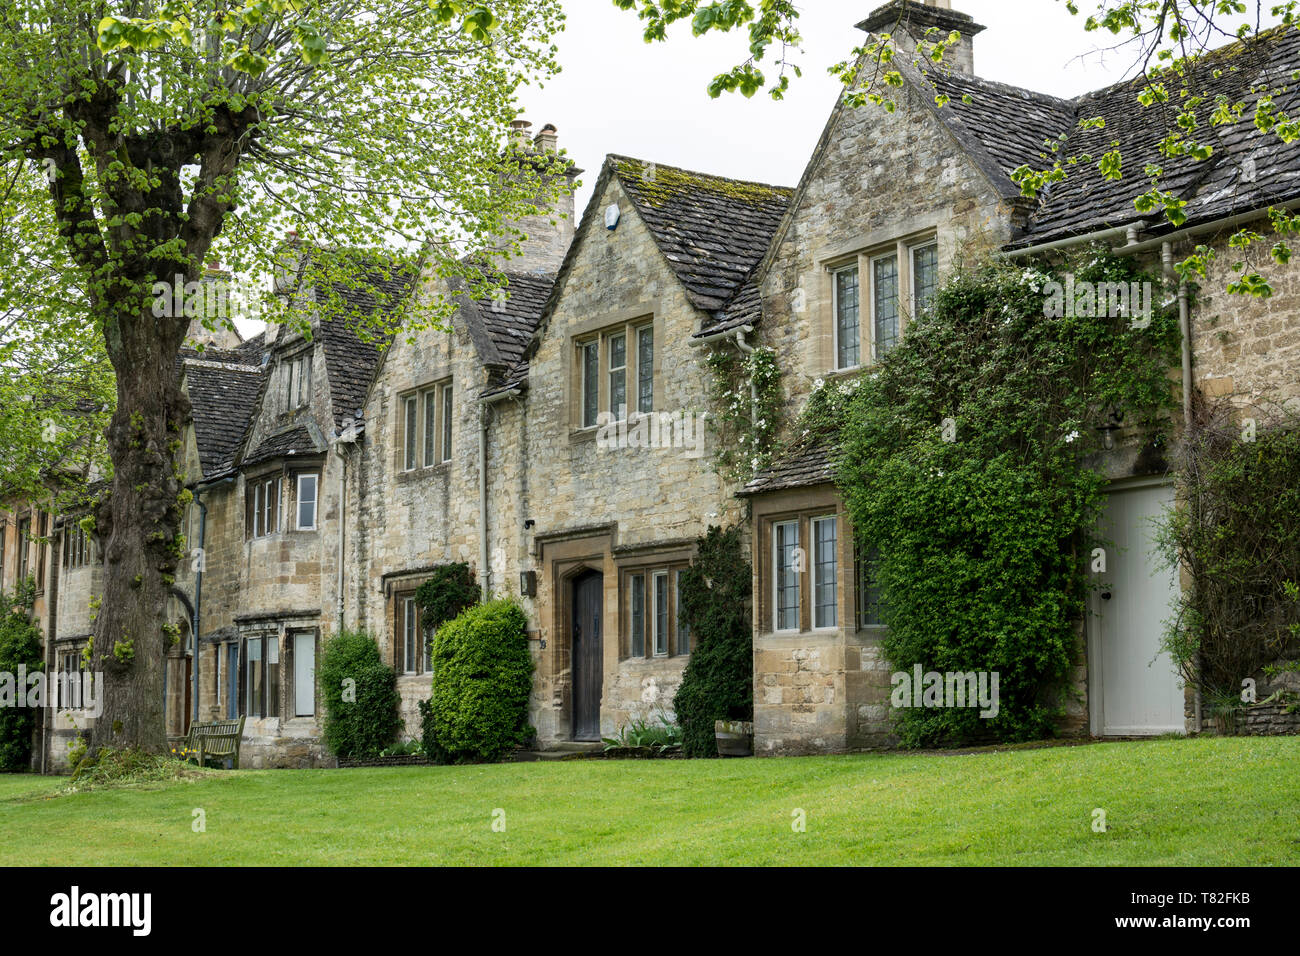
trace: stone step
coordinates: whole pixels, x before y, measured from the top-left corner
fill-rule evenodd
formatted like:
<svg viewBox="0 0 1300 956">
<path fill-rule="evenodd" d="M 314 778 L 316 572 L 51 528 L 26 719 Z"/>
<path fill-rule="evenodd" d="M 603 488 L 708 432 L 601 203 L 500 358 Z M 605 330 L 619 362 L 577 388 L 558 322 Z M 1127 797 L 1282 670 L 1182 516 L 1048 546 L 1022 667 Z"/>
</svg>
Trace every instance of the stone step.
<svg viewBox="0 0 1300 956">
<path fill-rule="evenodd" d="M 601 754 L 604 750 L 604 744 L 600 742 L 587 742 L 565 741 L 557 743 L 542 750 L 530 751 L 516 751 L 511 759 L 516 762 L 550 761 L 582 759 Z"/>
</svg>

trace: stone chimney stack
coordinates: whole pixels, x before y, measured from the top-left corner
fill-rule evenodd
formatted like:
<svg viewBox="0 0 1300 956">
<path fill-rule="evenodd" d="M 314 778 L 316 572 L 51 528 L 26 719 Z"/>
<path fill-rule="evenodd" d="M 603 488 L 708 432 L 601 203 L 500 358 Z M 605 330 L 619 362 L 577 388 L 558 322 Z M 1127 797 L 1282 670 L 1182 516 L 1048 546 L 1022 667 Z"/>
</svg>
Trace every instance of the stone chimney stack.
<svg viewBox="0 0 1300 956">
<path fill-rule="evenodd" d="M 527 238 L 520 243 L 520 256 L 501 263 L 501 267 L 509 271 L 546 273 L 558 270 L 574 237 L 575 229 L 574 183 L 582 171 L 570 162 L 565 162 L 559 175 L 565 180 L 561 194 L 550 207 L 535 215 L 525 217 L 512 225 L 526 234 Z M 559 151 L 557 127 L 547 123 L 535 137 L 529 136 L 530 122 L 521 118 L 512 123 L 513 143 L 522 155 L 523 161 L 553 163 Z M 506 248 L 504 239 L 495 247 L 499 250 Z"/>
<path fill-rule="evenodd" d="M 951 0 L 891 0 L 856 26 L 869 34 L 890 33 L 899 52 L 910 53 L 915 52 L 918 42 L 925 39 L 927 31 L 933 27 L 936 31 L 930 39 L 945 39 L 953 30 L 961 34 L 961 40 L 947 51 L 943 62 L 954 71 L 974 76 L 973 37 L 987 28 L 976 23 L 970 15 L 952 11 Z"/>
</svg>

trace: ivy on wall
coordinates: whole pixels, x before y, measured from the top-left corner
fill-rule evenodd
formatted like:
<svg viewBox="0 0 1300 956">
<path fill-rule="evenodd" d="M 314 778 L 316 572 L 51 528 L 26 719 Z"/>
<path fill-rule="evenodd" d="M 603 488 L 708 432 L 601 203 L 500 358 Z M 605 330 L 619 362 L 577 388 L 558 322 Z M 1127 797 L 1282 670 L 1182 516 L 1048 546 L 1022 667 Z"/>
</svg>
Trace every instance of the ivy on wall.
<svg viewBox="0 0 1300 956">
<path fill-rule="evenodd" d="M 807 440 L 830 435 L 838 444 L 836 477 L 861 545 L 876 550 L 886 625 L 885 652 L 895 672 L 998 673 L 999 699 L 996 716 L 982 718 L 978 707 L 903 706 L 896 710 L 896 727 L 905 745 L 935 745 L 982 739 L 1026 740 L 1050 735 L 1064 702 L 1089 585 L 1086 560 L 1101 507 L 1105 479 L 1095 465 L 1108 419 L 1118 413 L 1151 442 L 1159 443 L 1176 398 L 1168 372 L 1179 363 L 1177 306 L 1157 278 L 1141 273 L 1132 261 L 1097 250 L 1059 269 L 1043 265 L 1020 269 L 996 262 L 966 266 L 948 281 L 901 342 L 870 375 L 818 390 L 797 431 Z M 1062 303 L 1059 290 L 1151 282 L 1153 307 L 1148 318 L 1083 300 Z"/>
</svg>

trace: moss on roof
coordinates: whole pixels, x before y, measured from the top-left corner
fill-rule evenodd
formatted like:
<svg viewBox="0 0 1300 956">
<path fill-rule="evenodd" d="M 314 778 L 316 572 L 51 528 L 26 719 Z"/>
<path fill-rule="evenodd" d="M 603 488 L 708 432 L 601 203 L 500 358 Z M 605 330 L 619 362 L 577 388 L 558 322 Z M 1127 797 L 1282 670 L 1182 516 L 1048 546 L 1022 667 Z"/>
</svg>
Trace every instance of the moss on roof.
<svg viewBox="0 0 1300 956">
<path fill-rule="evenodd" d="M 732 200 L 756 205 L 789 198 L 794 194 L 792 189 L 719 177 L 627 158 L 616 158 L 614 164 L 619 178 L 636 180 L 640 198 L 649 205 L 659 207 L 678 199 L 687 198 L 702 191 L 714 193 Z"/>
</svg>

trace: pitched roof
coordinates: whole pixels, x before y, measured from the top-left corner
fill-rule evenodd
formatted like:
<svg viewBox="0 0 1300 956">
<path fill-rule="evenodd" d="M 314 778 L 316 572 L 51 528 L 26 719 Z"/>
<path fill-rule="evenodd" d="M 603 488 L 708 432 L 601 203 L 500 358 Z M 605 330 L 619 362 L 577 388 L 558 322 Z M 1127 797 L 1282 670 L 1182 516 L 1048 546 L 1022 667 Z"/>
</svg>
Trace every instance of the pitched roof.
<svg viewBox="0 0 1300 956">
<path fill-rule="evenodd" d="M 474 301 L 478 317 L 491 340 L 506 370 L 500 384 L 492 387 L 485 395 L 519 387 L 527 378 L 528 362 L 525 354 L 527 347 L 538 327 L 556 278 L 554 273 L 523 273 L 505 272 L 506 284 L 499 298 Z"/>
<path fill-rule="evenodd" d="M 1146 81 L 1139 77 L 1068 101 L 956 73 L 931 72 L 924 81 L 951 101 L 937 113 L 963 143 L 1007 177 L 1022 164 L 1044 169 L 1055 160 L 1045 142 L 1065 137 L 1059 156 L 1091 156 L 1093 161 L 1070 168 L 1066 181 L 1052 185 L 1042 194 L 1024 235 L 1012 245 L 1030 245 L 1136 222 L 1142 218 L 1133 200 L 1148 187 L 1142 173 L 1149 163 L 1163 167 L 1162 188 L 1187 201 L 1188 225 L 1256 209 L 1300 194 L 1300 150 L 1255 127 L 1253 113 L 1260 85 L 1289 87 L 1274 100 L 1280 113 L 1294 114 L 1300 107 L 1300 91 L 1291 80 L 1300 63 L 1300 30 L 1284 26 L 1209 53 L 1200 60 L 1186 81 L 1189 94 L 1205 97 L 1198 136 L 1216 147 L 1210 160 L 1164 156 L 1159 149 L 1183 102 L 1175 77 L 1168 80 L 1169 102 L 1142 107 L 1137 99 Z M 1207 120 L 1219 97 L 1247 105 L 1241 121 L 1213 127 Z M 1123 157 L 1124 178 L 1107 181 L 1095 165 L 1116 141 Z M 1104 128 L 1080 128 L 1081 120 L 1103 117 Z M 1172 227 L 1162 221 L 1152 231 Z"/>
<path fill-rule="evenodd" d="M 249 454 L 242 461 L 242 465 L 252 465 L 275 458 L 311 455 L 324 451 L 324 446 L 317 442 L 306 425 L 300 425 L 287 431 L 269 436 L 265 439 Z"/>
<path fill-rule="evenodd" d="M 264 372 L 261 366 L 214 362 L 190 359 L 184 362 L 187 390 L 191 402 L 195 441 L 204 478 L 210 480 L 229 472 L 255 412 Z"/>
<path fill-rule="evenodd" d="M 764 256 L 793 196 L 793 189 L 726 178 L 614 155 L 607 161 L 696 308 L 710 313 L 723 308 Z"/>
<path fill-rule="evenodd" d="M 738 493 L 738 498 L 784 490 L 830 483 L 834 481 L 834 449 L 832 445 L 823 443 L 811 443 L 788 452 L 767 469 L 756 476 Z"/>
<path fill-rule="evenodd" d="M 323 299 L 337 305 L 329 314 L 321 314 L 317 331 L 324 353 L 335 427 L 341 431 L 363 406 L 368 388 L 384 351 L 392 337 L 391 333 L 364 334 L 359 331 L 365 319 L 383 311 L 390 318 L 400 310 L 407 296 L 415 286 L 417 270 L 397 268 L 386 274 L 376 272 L 364 275 L 352 283 L 332 282 L 327 289 Z M 384 320 L 383 327 L 392 329 L 396 322 Z"/>
</svg>

